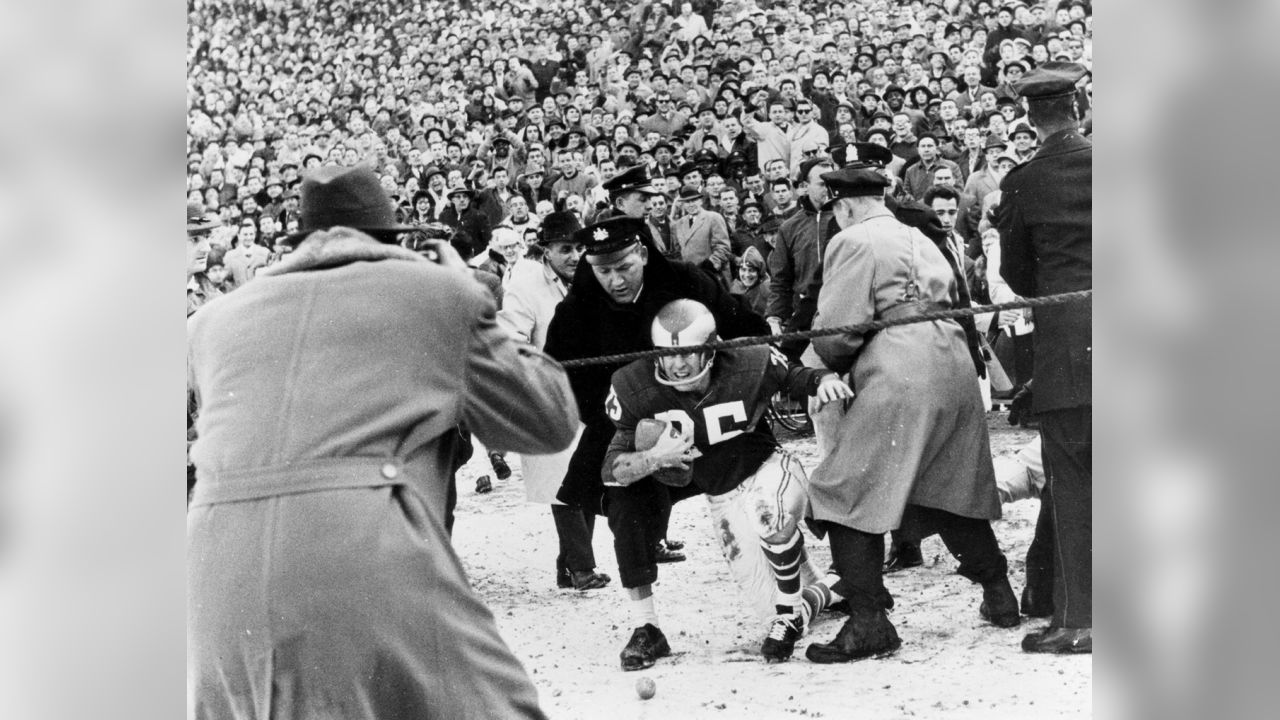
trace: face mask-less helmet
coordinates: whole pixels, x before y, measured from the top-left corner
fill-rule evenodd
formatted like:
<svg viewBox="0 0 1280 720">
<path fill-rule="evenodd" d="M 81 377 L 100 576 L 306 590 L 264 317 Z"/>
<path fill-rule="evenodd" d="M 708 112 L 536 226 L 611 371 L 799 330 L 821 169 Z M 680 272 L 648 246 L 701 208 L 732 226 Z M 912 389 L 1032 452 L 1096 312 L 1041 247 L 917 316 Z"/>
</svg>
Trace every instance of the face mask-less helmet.
<svg viewBox="0 0 1280 720">
<path fill-rule="evenodd" d="M 687 299 L 671 301 L 660 310 L 651 327 L 651 339 L 655 347 L 691 347 L 718 340 L 715 318 L 708 308 L 698 301 Z M 711 351 L 698 354 L 701 367 L 687 377 L 669 377 L 664 367 L 663 358 L 655 358 L 655 378 L 659 383 L 681 390 L 690 389 L 708 375 L 712 367 L 715 353 Z"/>
</svg>

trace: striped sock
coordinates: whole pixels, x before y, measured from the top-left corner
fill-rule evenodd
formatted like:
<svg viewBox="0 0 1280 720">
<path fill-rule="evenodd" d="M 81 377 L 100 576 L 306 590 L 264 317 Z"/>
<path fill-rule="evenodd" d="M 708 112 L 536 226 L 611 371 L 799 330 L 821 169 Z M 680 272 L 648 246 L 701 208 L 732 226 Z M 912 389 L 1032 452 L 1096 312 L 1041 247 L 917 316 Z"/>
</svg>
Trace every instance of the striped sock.
<svg viewBox="0 0 1280 720">
<path fill-rule="evenodd" d="M 777 604 L 797 609 L 801 603 L 800 565 L 804 554 L 803 535 L 797 530 L 788 540 L 780 544 L 770 544 L 762 541 L 764 553 L 773 571 L 778 589 L 778 597 Z"/>
<path fill-rule="evenodd" d="M 801 612 L 807 627 L 811 618 L 817 617 L 823 610 L 844 598 L 833 590 L 831 586 L 840 580 L 838 576 L 829 574 L 819 582 L 804 588 L 802 592 L 802 601 Z"/>
</svg>

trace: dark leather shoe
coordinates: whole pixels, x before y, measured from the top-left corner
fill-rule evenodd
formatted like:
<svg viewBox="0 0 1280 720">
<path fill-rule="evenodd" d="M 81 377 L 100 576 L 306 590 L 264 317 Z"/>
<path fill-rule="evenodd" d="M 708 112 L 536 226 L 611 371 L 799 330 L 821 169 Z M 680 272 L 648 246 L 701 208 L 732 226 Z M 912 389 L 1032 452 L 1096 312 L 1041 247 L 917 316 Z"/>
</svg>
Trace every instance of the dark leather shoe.
<svg viewBox="0 0 1280 720">
<path fill-rule="evenodd" d="M 870 657 L 882 657 L 891 654 L 902 645 L 894 627 L 883 610 L 873 610 L 865 608 L 854 608 L 852 613 L 831 643 L 811 643 L 806 650 L 806 658 L 817 664 L 844 663 Z"/>
<path fill-rule="evenodd" d="M 592 590 L 602 588 L 610 582 L 611 578 L 603 573 L 598 573 L 592 570 L 586 571 L 571 571 L 572 584 L 575 590 L 581 591 Z"/>
<path fill-rule="evenodd" d="M 685 547 L 685 543 L 682 541 L 666 539 L 667 540 L 662 541 L 667 549 L 673 551 L 680 551 Z"/>
<path fill-rule="evenodd" d="M 658 658 L 670 655 L 671 651 L 667 641 L 661 630 L 651 624 L 647 623 L 643 626 L 635 629 L 627 645 L 621 653 L 621 663 L 623 671 L 632 671 L 645 669 L 653 666 Z"/>
<path fill-rule="evenodd" d="M 1017 599 L 1014 594 L 1008 579 L 1004 578 L 999 581 L 983 586 L 983 599 L 979 609 L 980 616 L 985 620 L 999 627 L 1010 628 L 1018 626 L 1021 621 Z"/>
<path fill-rule="evenodd" d="M 1045 631 L 1028 634 L 1022 641 L 1022 649 L 1029 653 L 1078 654 L 1092 654 L 1092 647 L 1091 628 L 1049 628 Z"/>
<path fill-rule="evenodd" d="M 498 453 L 489 453 L 488 457 L 495 475 L 498 480 L 507 480 L 511 475 L 511 469 L 503 456 Z"/>
<path fill-rule="evenodd" d="M 573 581 L 570 571 L 566 568 L 557 568 L 557 587 L 560 589 L 568 589 L 573 587 Z"/>
<path fill-rule="evenodd" d="M 892 546 L 888 558 L 885 563 L 883 572 L 887 574 L 922 565 L 923 561 L 921 550 L 918 543 L 903 541 Z"/>
<path fill-rule="evenodd" d="M 685 554 L 670 549 L 662 543 L 660 541 L 655 548 L 655 561 L 658 563 L 668 563 L 681 562 L 687 559 Z"/>
<path fill-rule="evenodd" d="M 492 492 L 493 488 L 491 478 L 487 475 L 483 475 L 477 478 L 475 492 L 478 494 L 486 494 Z"/>
</svg>

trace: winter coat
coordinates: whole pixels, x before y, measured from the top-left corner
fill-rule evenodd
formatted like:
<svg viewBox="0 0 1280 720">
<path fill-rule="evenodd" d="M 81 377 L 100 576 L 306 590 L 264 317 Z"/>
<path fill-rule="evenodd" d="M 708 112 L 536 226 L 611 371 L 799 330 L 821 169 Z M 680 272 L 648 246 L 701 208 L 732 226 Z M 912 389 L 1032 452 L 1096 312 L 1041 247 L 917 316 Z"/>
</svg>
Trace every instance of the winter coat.
<svg viewBox="0 0 1280 720">
<path fill-rule="evenodd" d="M 1092 289 L 1092 143 L 1072 129 L 1050 135 L 1032 160 L 1012 169 L 1002 182 L 997 221 L 1002 259 L 999 272 L 1014 292 L 1026 298 Z M 1037 412 L 1092 405 L 1092 358 L 1091 305 L 1085 302 L 1036 308 L 1033 410 Z"/>
<path fill-rule="evenodd" d="M 982 398 L 964 333 L 959 324 L 950 320 L 896 326 L 868 335 L 840 335 L 815 338 L 804 356 L 805 364 L 849 374 L 856 396 L 846 410 L 836 405 L 823 411 L 837 414 L 838 436 L 831 451 L 809 477 L 813 517 L 873 534 L 898 528 L 907 503 L 940 509 L 970 518 L 991 519 L 1001 517 Z M 957 295 L 955 272 L 936 245 L 922 233 L 898 222 L 887 209 L 833 236 L 826 253 L 815 328 L 836 327 L 955 306 Z"/>
<path fill-rule="evenodd" d="M 190 452 L 199 476 L 187 521 L 189 717 L 542 718 L 534 688 L 519 661 L 500 638 L 491 613 L 470 586 L 443 525 L 454 428 L 462 422 L 489 448 L 550 453 L 568 445 L 578 422 L 564 372 L 542 354 L 513 342 L 497 327 L 489 294 L 468 276 L 347 228 L 313 233 L 291 254 L 243 287 L 208 304 L 188 321 L 189 380 L 200 401 L 197 438 Z"/>
</svg>

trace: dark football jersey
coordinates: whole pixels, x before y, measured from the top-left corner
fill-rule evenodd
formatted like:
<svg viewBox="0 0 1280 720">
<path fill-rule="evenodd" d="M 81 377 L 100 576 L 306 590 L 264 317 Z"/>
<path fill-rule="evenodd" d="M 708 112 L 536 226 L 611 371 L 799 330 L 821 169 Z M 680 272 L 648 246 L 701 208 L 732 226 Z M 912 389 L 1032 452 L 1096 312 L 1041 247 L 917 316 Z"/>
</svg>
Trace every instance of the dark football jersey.
<svg viewBox="0 0 1280 720">
<path fill-rule="evenodd" d="M 612 483 L 612 465 L 619 454 L 634 451 L 634 431 L 639 419 L 650 418 L 668 421 L 682 428 L 692 425 L 695 445 L 703 455 L 693 462 L 693 482 L 707 494 L 716 495 L 732 490 L 752 475 L 779 446 L 764 415 L 772 396 L 782 389 L 798 399 L 813 394 L 821 378 L 829 372 L 792 364 L 781 352 L 769 345 L 718 351 L 711 371 L 709 389 L 703 394 L 678 391 L 655 380 L 655 362 L 651 359 L 638 360 L 615 372 L 606 402 L 606 414 L 615 422 L 616 432 L 605 459 L 602 475 L 606 483 Z"/>
</svg>

